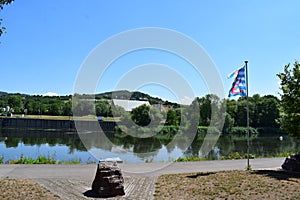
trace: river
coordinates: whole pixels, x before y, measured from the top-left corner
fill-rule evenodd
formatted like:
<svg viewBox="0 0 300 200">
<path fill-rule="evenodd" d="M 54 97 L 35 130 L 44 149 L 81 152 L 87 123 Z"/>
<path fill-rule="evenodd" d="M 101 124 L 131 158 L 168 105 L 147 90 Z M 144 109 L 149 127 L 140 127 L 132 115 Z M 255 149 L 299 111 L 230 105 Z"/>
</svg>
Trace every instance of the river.
<svg viewBox="0 0 300 200">
<path fill-rule="evenodd" d="M 209 159 L 222 159 L 223 156 L 228 156 L 237 152 L 241 155 L 247 154 L 247 141 L 245 137 L 238 137 L 230 135 L 222 135 L 209 153 L 205 155 L 200 151 L 203 140 L 199 138 L 191 142 L 181 140 L 174 142 L 169 138 L 157 138 L 153 137 L 145 138 L 136 138 L 129 136 L 123 136 L 117 135 L 112 132 L 100 135 L 97 133 L 86 133 L 86 136 L 93 139 L 82 142 L 81 137 L 75 132 L 69 132 L 53 130 L 39 130 L 17 129 L 0 129 L 0 157 L 3 157 L 3 162 L 19 159 L 22 156 L 33 158 L 40 156 L 49 156 L 60 161 L 68 161 L 77 160 L 83 163 L 96 162 L 100 159 L 113 158 L 119 158 L 125 162 L 129 163 L 136 162 L 162 162 L 171 161 L 178 158 L 192 155 L 199 156 L 203 156 Z M 300 140 L 285 135 L 265 134 L 250 139 L 250 153 L 256 156 L 273 156 L 285 152 L 295 152 L 300 150 Z"/>
</svg>

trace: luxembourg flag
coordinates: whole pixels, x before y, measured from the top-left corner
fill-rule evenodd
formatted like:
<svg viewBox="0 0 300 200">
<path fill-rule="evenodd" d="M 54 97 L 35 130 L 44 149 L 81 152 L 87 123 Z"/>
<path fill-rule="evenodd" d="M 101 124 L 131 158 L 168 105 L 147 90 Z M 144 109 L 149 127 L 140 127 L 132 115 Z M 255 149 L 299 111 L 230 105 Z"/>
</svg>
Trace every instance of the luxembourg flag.
<svg viewBox="0 0 300 200">
<path fill-rule="evenodd" d="M 228 98 L 229 97 L 235 96 L 239 95 L 242 96 L 246 96 L 246 85 L 245 70 L 245 66 L 244 66 L 240 68 L 228 75 L 227 78 L 231 78 L 235 76 L 235 79 L 229 92 Z"/>
</svg>

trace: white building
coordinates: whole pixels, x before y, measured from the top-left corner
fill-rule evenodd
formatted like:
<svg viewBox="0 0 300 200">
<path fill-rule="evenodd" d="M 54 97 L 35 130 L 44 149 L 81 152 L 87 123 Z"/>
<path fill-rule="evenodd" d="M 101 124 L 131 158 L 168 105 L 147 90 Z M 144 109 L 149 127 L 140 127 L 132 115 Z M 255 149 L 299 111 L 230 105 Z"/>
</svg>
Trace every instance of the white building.
<svg viewBox="0 0 300 200">
<path fill-rule="evenodd" d="M 140 106 L 146 104 L 144 105 L 150 106 L 150 103 L 148 101 L 144 101 L 130 100 L 114 99 L 112 101 L 112 105 L 116 105 L 124 108 L 125 110 L 126 111 L 131 112 L 132 110 L 133 109 Z"/>
</svg>

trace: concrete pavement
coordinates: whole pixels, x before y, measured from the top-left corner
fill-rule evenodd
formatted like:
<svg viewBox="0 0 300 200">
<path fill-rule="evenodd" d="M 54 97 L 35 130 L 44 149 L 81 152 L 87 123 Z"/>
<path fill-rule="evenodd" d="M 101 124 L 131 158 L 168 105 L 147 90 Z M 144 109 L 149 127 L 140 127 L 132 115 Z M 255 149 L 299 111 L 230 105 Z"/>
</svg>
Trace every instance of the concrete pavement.
<svg viewBox="0 0 300 200">
<path fill-rule="evenodd" d="M 216 161 L 185 162 L 171 163 L 126 163 L 118 165 L 126 176 L 158 176 L 162 174 L 186 173 L 191 172 L 206 172 L 210 171 L 233 170 L 245 170 L 247 165 L 247 160 L 218 160 Z M 93 180 L 97 168 L 96 164 L 87 164 L 65 165 L 13 165 L 5 164 L 0 166 L 0 178 L 6 177 L 15 178 L 30 178 L 32 179 L 43 178 L 74 179 Z M 252 169 L 259 169 L 280 168 L 285 158 L 263 158 L 261 159 L 251 159 L 250 162 Z"/>
</svg>

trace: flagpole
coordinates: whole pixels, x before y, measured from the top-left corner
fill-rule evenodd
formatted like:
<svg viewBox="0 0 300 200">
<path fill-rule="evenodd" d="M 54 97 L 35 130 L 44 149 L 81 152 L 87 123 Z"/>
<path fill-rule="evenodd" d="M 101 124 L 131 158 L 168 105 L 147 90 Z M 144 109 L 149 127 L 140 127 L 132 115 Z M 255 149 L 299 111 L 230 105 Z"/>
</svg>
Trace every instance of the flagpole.
<svg viewBox="0 0 300 200">
<path fill-rule="evenodd" d="M 251 169 L 250 168 L 250 163 L 249 159 L 250 155 L 249 156 L 250 152 L 250 133 L 249 128 L 250 130 L 249 125 L 249 109 L 248 92 L 248 64 L 247 66 L 248 62 L 246 59 L 245 63 L 246 73 L 246 105 L 247 109 L 246 107 L 247 113 L 247 170 Z"/>
</svg>

